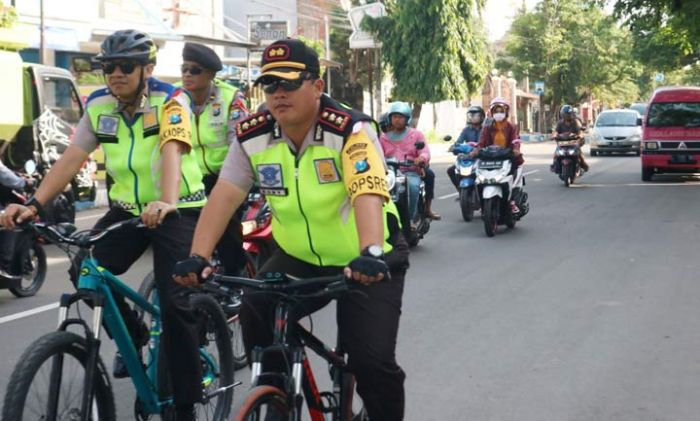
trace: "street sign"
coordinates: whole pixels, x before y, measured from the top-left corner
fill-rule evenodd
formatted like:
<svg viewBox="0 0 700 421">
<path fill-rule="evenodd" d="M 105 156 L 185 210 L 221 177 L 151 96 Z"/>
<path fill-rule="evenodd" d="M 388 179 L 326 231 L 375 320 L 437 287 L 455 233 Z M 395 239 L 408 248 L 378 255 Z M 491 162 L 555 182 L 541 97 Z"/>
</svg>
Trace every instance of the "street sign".
<svg viewBox="0 0 700 421">
<path fill-rule="evenodd" d="M 377 48 L 381 48 L 381 43 L 376 41 L 370 32 L 363 31 L 360 27 L 362 20 L 367 16 L 374 18 L 382 17 L 386 15 L 386 10 L 384 5 L 379 2 L 369 4 L 352 8 L 348 13 L 348 17 L 354 30 L 349 39 L 349 47 L 352 49 Z"/>
<path fill-rule="evenodd" d="M 258 43 L 262 46 L 266 46 L 272 44 L 275 40 L 284 39 L 288 37 L 288 33 L 289 21 L 250 21 L 250 42 Z"/>
<path fill-rule="evenodd" d="M 535 88 L 534 92 L 538 95 L 544 95 L 545 89 L 545 82 L 543 81 L 536 81 L 535 84 Z"/>
<path fill-rule="evenodd" d="M 665 79 L 665 75 L 662 73 L 657 73 L 655 76 L 655 81 L 658 82 L 663 82 Z"/>
</svg>

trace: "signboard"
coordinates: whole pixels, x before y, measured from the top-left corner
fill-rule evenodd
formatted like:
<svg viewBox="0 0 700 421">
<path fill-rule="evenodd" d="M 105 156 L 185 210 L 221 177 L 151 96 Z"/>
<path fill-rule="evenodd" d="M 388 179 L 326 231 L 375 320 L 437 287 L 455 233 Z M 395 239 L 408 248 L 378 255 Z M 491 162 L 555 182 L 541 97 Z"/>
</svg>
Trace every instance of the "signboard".
<svg viewBox="0 0 700 421">
<path fill-rule="evenodd" d="M 251 21 L 249 28 L 249 36 L 251 42 L 258 43 L 262 46 L 266 46 L 272 44 L 275 40 L 283 39 L 288 37 L 288 33 L 289 21 Z"/>
<path fill-rule="evenodd" d="M 352 8 L 348 13 L 348 17 L 354 30 L 349 39 L 349 48 L 353 49 L 376 48 L 380 48 L 381 44 L 374 39 L 373 35 L 361 29 L 360 26 L 363 19 L 367 16 L 374 18 L 382 17 L 386 15 L 386 11 L 385 6 L 381 3 L 378 2 Z"/>
<path fill-rule="evenodd" d="M 655 76 L 655 81 L 658 82 L 663 82 L 665 79 L 665 75 L 662 73 L 657 73 Z"/>
<path fill-rule="evenodd" d="M 543 81 L 536 81 L 535 84 L 535 88 L 534 92 L 538 95 L 544 95 L 545 89 L 545 82 Z"/>
</svg>

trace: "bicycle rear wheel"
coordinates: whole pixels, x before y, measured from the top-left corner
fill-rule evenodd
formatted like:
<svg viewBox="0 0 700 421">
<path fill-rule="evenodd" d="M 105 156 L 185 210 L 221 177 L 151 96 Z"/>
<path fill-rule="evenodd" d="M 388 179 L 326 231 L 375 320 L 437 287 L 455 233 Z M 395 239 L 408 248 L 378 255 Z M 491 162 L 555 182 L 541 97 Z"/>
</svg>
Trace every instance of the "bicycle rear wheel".
<svg viewBox="0 0 700 421">
<path fill-rule="evenodd" d="M 201 323 L 200 332 L 200 357 L 202 365 L 203 376 L 204 399 L 202 404 L 197 406 L 198 419 L 218 421 L 227 420 L 233 400 L 234 368 L 230 333 L 225 316 L 219 305 L 211 296 L 203 294 L 195 294 L 190 299 L 192 307 Z"/>
<path fill-rule="evenodd" d="M 10 378 L 4 400 L 2 421 L 56 420 L 81 419 L 86 364 L 88 359 L 86 339 L 70 332 L 56 331 L 43 336 L 30 345 L 21 357 Z M 109 377 L 102 361 L 98 358 L 93 386 L 94 394 L 90 419 L 102 421 L 116 420 L 114 401 Z M 55 415 L 50 415 L 50 406 L 55 406 Z"/>
<path fill-rule="evenodd" d="M 268 385 L 258 386 L 250 390 L 249 394 L 238 409 L 235 418 L 236 421 L 280 421 L 289 419 L 290 409 L 286 393 L 277 387 Z"/>
</svg>

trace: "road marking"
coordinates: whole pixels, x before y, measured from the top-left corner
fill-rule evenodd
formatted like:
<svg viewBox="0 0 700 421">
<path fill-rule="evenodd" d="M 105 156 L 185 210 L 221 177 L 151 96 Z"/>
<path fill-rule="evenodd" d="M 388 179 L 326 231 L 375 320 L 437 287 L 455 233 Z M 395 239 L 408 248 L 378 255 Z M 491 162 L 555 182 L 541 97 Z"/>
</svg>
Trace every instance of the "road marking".
<svg viewBox="0 0 700 421">
<path fill-rule="evenodd" d="M 12 321 L 27 317 L 44 312 L 55 309 L 59 307 L 59 302 L 54 303 L 21 312 L 2 317 L 0 319 L 0 324 L 3 324 Z"/>
<path fill-rule="evenodd" d="M 96 214 L 83 216 L 77 217 L 74 219 L 77 221 L 81 221 L 85 220 L 96 219 L 101 217 L 105 214 L 103 213 L 101 214 Z"/>
<path fill-rule="evenodd" d="M 523 175 L 529 175 L 539 172 L 539 170 L 533 170 L 523 173 Z"/>
<path fill-rule="evenodd" d="M 450 194 L 446 195 L 445 195 L 438 197 L 438 200 L 442 200 L 447 199 L 449 198 L 458 196 L 459 193 L 457 192 L 453 193 Z"/>
</svg>

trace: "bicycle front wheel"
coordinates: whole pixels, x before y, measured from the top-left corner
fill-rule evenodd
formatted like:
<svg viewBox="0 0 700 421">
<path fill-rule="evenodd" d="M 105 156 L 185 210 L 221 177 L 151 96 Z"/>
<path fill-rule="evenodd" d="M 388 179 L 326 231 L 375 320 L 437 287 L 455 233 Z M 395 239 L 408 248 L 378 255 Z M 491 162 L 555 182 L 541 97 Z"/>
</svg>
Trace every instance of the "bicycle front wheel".
<svg viewBox="0 0 700 421">
<path fill-rule="evenodd" d="M 85 382 L 86 366 L 88 357 L 86 340 L 72 332 L 56 331 L 43 336 L 30 345 L 21 357 L 10 378 L 4 400 L 2 421 L 68 420 L 82 419 L 82 405 Z M 98 358 L 93 385 L 94 395 L 89 419 L 103 421 L 116 420 L 114 400 L 107 372 L 102 361 Z"/>
<path fill-rule="evenodd" d="M 236 421 L 255 421 L 278 420 L 289 420 L 290 410 L 286 393 L 277 387 L 268 385 L 254 387 L 239 408 L 235 418 Z"/>
</svg>

